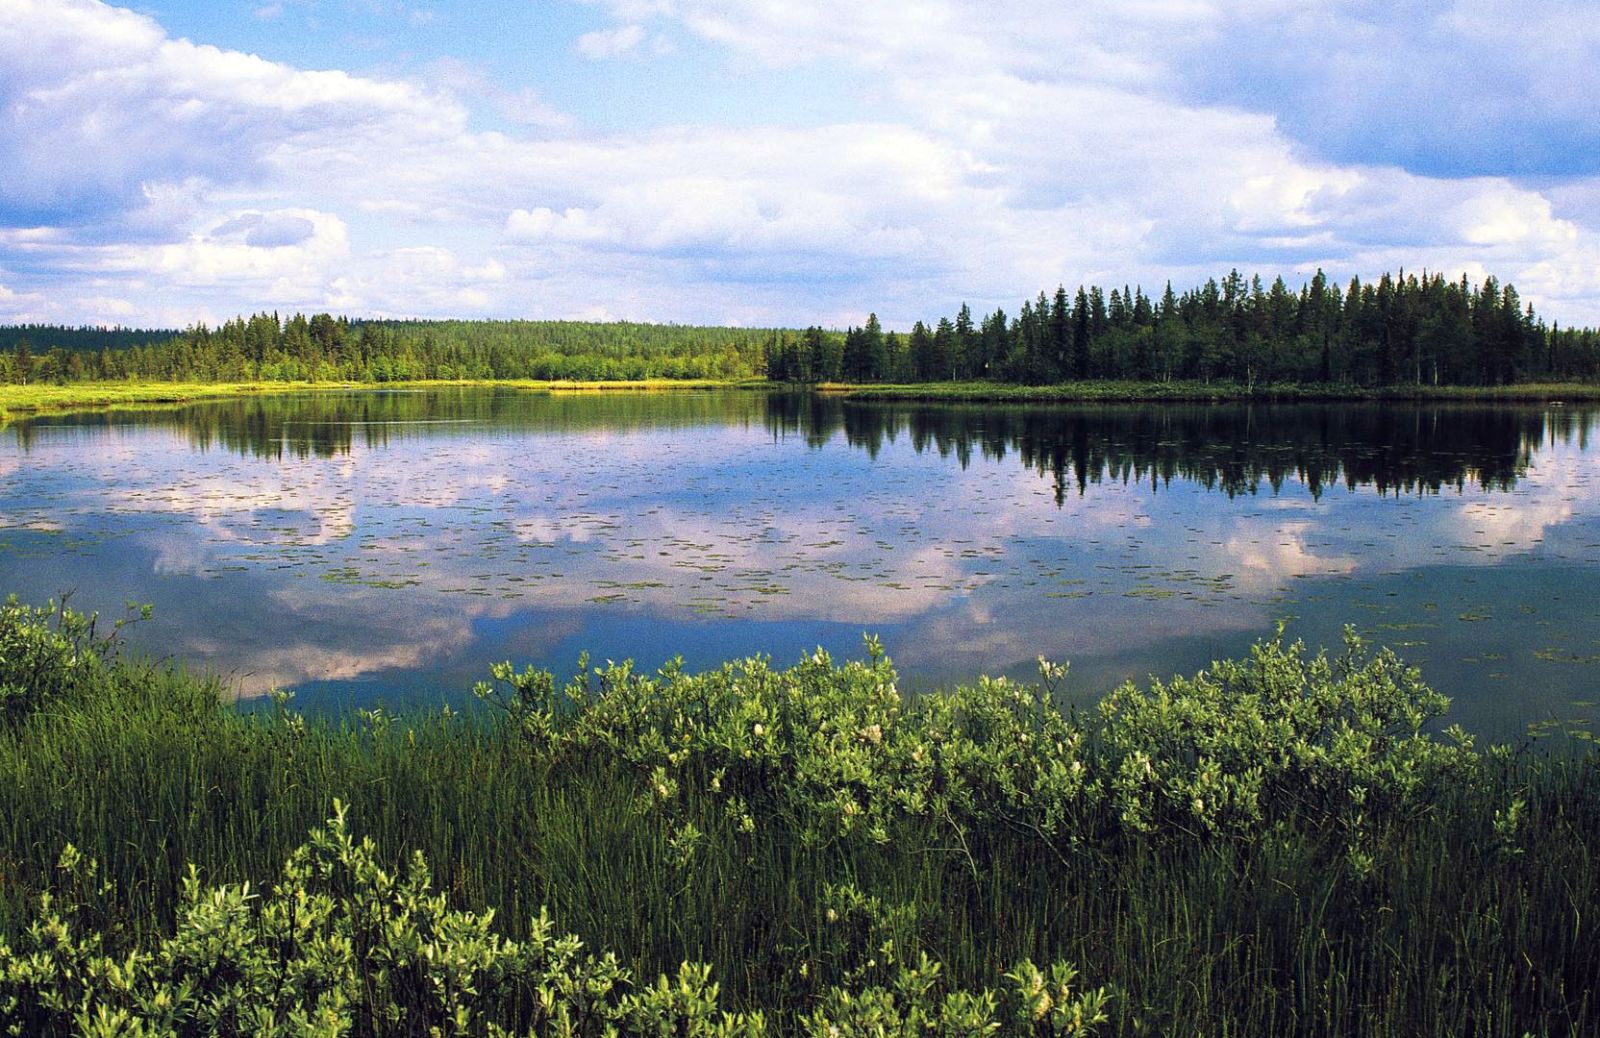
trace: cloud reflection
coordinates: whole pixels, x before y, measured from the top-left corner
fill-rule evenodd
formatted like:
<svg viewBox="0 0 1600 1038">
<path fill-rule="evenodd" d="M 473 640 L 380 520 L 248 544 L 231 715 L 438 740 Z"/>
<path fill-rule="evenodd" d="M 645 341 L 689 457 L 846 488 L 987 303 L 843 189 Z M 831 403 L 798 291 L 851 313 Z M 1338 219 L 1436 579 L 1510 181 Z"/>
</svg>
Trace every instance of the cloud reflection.
<svg viewBox="0 0 1600 1038">
<path fill-rule="evenodd" d="M 1593 460 L 1582 437 L 1592 420 L 1518 409 L 1226 408 L 863 408 L 740 394 L 583 403 L 535 396 L 354 394 L 325 402 L 218 404 L 120 424 L 66 419 L 15 432 L 1 447 L 0 515 L 45 540 L 0 552 L 0 572 L 10 588 L 39 598 L 70 583 L 108 610 L 130 598 L 156 601 L 159 621 L 141 644 L 227 671 L 245 695 L 310 682 L 465 685 L 504 655 L 562 668 L 591 639 L 651 662 L 698 644 L 704 653 L 791 652 L 818 640 L 852 652 L 858 632 L 877 630 L 913 680 L 1018 670 L 1036 657 L 1132 659 L 1178 638 L 1225 640 L 1270 625 L 1285 591 L 1304 582 L 1363 578 L 1431 564 L 1487 566 L 1539 551 L 1551 530 L 1594 521 Z M 397 418 L 422 410 L 459 419 L 453 424 L 338 423 L 352 406 Z M 309 450 L 282 451 L 294 428 L 324 428 Z"/>
</svg>

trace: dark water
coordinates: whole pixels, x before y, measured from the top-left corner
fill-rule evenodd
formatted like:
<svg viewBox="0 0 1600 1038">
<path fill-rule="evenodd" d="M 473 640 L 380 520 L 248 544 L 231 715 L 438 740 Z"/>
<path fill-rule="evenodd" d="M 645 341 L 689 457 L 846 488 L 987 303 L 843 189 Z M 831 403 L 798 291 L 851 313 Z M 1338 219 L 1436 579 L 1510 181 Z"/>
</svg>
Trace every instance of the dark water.
<svg viewBox="0 0 1600 1038">
<path fill-rule="evenodd" d="M 746 392 L 543 396 L 484 390 L 284 397 L 14 423 L 0 432 L 0 587 L 36 601 L 71 590 L 75 606 L 117 614 L 128 599 L 155 605 L 155 619 L 132 630 L 139 647 L 221 669 L 246 697 L 276 685 L 301 690 L 301 703 L 432 702 L 460 696 L 500 658 L 570 671 L 580 651 L 653 667 L 678 654 L 693 668 L 759 652 L 785 664 L 819 644 L 838 656 L 860 656 L 862 632 L 878 633 L 911 687 L 990 673 L 1033 675 L 1038 655 L 1071 662 L 1068 689 L 1088 700 L 1122 678 L 1194 670 L 1265 635 L 1280 618 L 1309 643 L 1335 644 L 1345 623 L 1399 650 L 1457 702 L 1451 716 L 1487 736 L 1518 737 L 1533 723 L 1586 723 L 1600 713 L 1600 617 L 1590 591 L 1600 566 L 1594 411 L 1556 406 L 886 406 Z"/>
</svg>

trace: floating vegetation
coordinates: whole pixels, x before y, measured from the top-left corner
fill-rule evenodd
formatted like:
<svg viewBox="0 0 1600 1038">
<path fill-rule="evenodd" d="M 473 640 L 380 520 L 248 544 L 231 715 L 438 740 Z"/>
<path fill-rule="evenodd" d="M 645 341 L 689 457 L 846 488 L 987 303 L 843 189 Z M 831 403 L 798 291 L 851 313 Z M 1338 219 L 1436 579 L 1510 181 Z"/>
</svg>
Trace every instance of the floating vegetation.
<svg viewBox="0 0 1600 1038">
<path fill-rule="evenodd" d="M 136 633 L 142 647 L 237 671 L 246 694 L 273 680 L 371 698 L 433 688 L 462 653 L 561 652 L 620 634 L 619 618 L 648 620 L 606 649 L 660 661 L 681 643 L 796 652 L 814 638 L 838 650 L 861 628 L 881 629 L 914 686 L 988 671 L 1025 672 L 1019 644 L 1070 655 L 1091 686 L 1130 673 L 1196 668 L 1214 651 L 1239 651 L 1284 612 L 1298 613 L 1297 629 L 1326 638 L 1352 617 L 1385 634 L 1429 630 L 1429 651 L 1452 666 L 1488 645 L 1508 652 L 1502 669 L 1513 681 L 1554 671 L 1507 640 L 1522 625 L 1541 624 L 1539 643 L 1580 644 L 1598 624 L 1584 604 L 1582 570 L 1596 563 L 1585 440 L 1593 412 L 1457 406 L 921 406 L 731 392 L 565 396 L 441 388 L 409 393 L 359 392 L 244 398 L 165 412 L 18 420 L 5 428 L 0 514 L 7 526 L 0 578 L 11 585 L 156 600 L 171 621 Z M 1463 664 L 1448 675 L 1470 717 L 1502 733 L 1522 730 L 1514 705 L 1476 695 L 1491 679 Z M 1559 501 L 1563 520 L 1518 545 L 1511 526 L 1528 495 Z M 1466 602 L 1450 611 L 1469 632 L 1436 629 L 1441 602 Z M 1557 678 L 1537 695 L 1546 706 L 1576 690 Z"/>
<path fill-rule="evenodd" d="M 1534 650 L 1532 654 L 1534 658 L 1546 662 L 1568 664 L 1591 665 L 1600 664 L 1600 654 L 1581 655 L 1558 649 L 1547 648 Z"/>
</svg>

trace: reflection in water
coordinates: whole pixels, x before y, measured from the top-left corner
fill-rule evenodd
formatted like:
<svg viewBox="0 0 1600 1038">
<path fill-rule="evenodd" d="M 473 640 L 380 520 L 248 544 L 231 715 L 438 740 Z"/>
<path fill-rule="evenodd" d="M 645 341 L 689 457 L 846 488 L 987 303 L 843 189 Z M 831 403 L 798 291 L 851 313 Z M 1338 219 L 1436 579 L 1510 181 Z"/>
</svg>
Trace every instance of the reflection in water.
<svg viewBox="0 0 1600 1038">
<path fill-rule="evenodd" d="M 699 393 L 566 392 L 548 395 L 509 389 L 462 388 L 429 390 L 328 392 L 311 395 L 272 395 L 208 401 L 180 407 L 98 412 L 15 423 L 10 430 L 26 452 L 37 437 L 65 429 L 164 429 L 181 431 L 195 450 L 219 448 L 266 460 L 328 458 L 349 454 L 357 446 L 374 450 L 397 440 L 446 435 L 474 435 L 485 430 L 545 431 L 671 429 L 715 423 L 756 423 L 764 416 L 764 395 L 756 392 L 723 394 Z M 463 429 L 431 428 L 452 425 L 468 427 Z"/>
<path fill-rule="evenodd" d="M 1058 499 L 1106 480 L 1150 482 L 1154 489 L 1181 479 L 1232 495 L 1256 492 L 1264 482 L 1276 494 L 1291 477 L 1317 498 L 1328 485 L 1370 486 L 1382 493 L 1463 488 L 1469 481 L 1485 488 L 1510 489 L 1548 432 L 1568 441 L 1586 436 L 1588 418 L 1559 411 L 1554 421 L 1544 411 L 1408 405 L 1196 405 L 1067 407 L 946 405 L 936 406 L 853 405 L 815 398 L 776 400 L 768 416 L 772 427 L 801 433 L 820 445 L 842 430 L 847 442 L 874 455 L 904 435 L 917 452 L 932 449 L 967 468 L 974 454 L 995 461 L 1015 452 L 1026 466 L 1051 477 Z"/>
<path fill-rule="evenodd" d="M 180 429 L 196 450 L 223 449 L 267 460 L 328 458 L 385 447 L 393 440 L 480 435 L 486 431 L 565 432 L 587 429 L 615 433 L 759 422 L 776 435 L 798 435 L 817 448 L 839 437 L 873 457 L 900 440 L 968 467 L 974 456 L 994 462 L 1016 454 L 1026 466 L 1051 477 L 1059 498 L 1105 480 L 1150 482 L 1156 488 L 1180 479 L 1231 495 L 1282 490 L 1287 479 L 1304 485 L 1315 499 L 1331 484 L 1406 493 L 1466 487 L 1510 490 L 1538 447 L 1548 440 L 1585 444 L 1591 417 L 1587 410 L 1403 403 L 1355 405 L 1085 405 L 1081 406 L 925 405 L 855 403 L 817 394 L 711 393 L 565 393 L 547 396 L 510 390 L 465 389 L 260 397 L 204 403 L 166 411 L 112 412 L 71 418 L 73 427 Z M 41 429 L 60 429 L 56 423 L 20 422 L 13 428 L 18 444 L 27 451 Z"/>
<path fill-rule="evenodd" d="M 1192 669 L 1242 648 L 1284 616 L 1311 641 L 1333 642 L 1347 621 L 1403 651 L 1458 700 L 1457 717 L 1507 733 L 1543 716 L 1589 716 L 1600 631 L 1583 593 L 1600 550 L 1587 410 L 1474 406 L 1193 406 L 994 407 L 873 405 L 754 392 L 554 395 L 466 389 L 237 399 L 182 408 L 17 422 L 0 435 L 0 585 L 34 599 L 75 588 L 80 605 L 115 610 L 128 598 L 155 603 L 158 621 L 139 631 L 142 646 L 224 668 L 246 695 L 289 684 L 337 699 L 458 694 L 501 657 L 566 669 L 581 649 L 652 666 L 680 652 L 693 667 L 759 651 L 783 662 L 816 645 L 855 655 L 862 630 L 878 631 L 913 686 L 1002 671 L 1024 675 L 1037 654 L 1072 660 L 1076 689 L 1087 697 L 1123 677 Z"/>
</svg>

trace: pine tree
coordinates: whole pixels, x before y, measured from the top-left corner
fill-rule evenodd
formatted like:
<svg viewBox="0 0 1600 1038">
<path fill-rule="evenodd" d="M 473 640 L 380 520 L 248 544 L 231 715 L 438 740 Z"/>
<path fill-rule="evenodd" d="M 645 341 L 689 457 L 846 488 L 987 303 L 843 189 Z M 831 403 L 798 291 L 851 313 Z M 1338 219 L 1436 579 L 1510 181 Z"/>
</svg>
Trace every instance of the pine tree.
<svg viewBox="0 0 1600 1038">
<path fill-rule="evenodd" d="M 958 312 L 955 323 L 955 348 L 954 377 L 958 379 L 967 379 L 981 376 L 978 367 L 978 339 L 969 306 L 964 301 Z"/>
<path fill-rule="evenodd" d="M 1072 339 L 1073 333 L 1071 304 L 1063 284 L 1058 284 L 1050 310 L 1048 349 L 1047 347 L 1045 381 L 1055 381 L 1070 377 L 1072 366 Z"/>
<path fill-rule="evenodd" d="M 14 348 L 13 361 L 13 370 L 19 384 L 28 385 L 34 366 L 30 345 L 26 337 L 22 337 L 17 340 Z"/>
<path fill-rule="evenodd" d="M 865 369 L 863 381 L 873 381 L 884 378 L 887 373 L 887 358 L 883 331 L 876 313 L 870 313 L 867 322 L 861 333 L 862 342 L 861 347 Z"/>
</svg>

